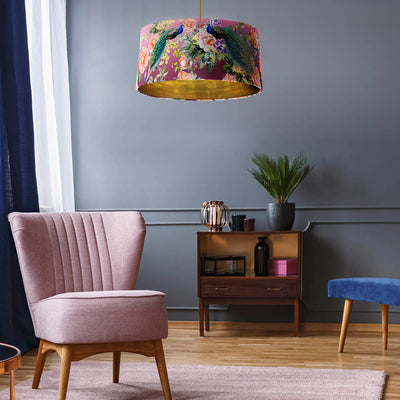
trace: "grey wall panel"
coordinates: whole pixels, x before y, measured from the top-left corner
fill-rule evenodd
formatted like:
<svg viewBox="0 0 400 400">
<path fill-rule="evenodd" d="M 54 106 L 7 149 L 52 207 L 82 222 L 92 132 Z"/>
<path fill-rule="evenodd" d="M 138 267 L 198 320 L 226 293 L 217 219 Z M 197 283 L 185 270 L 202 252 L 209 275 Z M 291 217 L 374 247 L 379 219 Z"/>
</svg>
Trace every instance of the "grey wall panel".
<svg viewBox="0 0 400 400">
<path fill-rule="evenodd" d="M 145 246 L 139 278 L 137 283 L 138 287 L 152 287 L 168 293 L 167 301 L 169 306 L 174 307 L 180 306 L 189 307 L 193 307 L 197 306 L 197 271 L 196 232 L 199 227 L 176 226 L 166 226 L 148 227 L 146 237 Z"/>
<path fill-rule="evenodd" d="M 400 208 L 358 208 L 344 207 L 328 208 L 304 207 L 296 210 L 295 229 L 304 230 L 304 249 L 303 320 L 309 322 L 337 322 L 341 320 L 343 300 L 327 298 L 327 284 L 330 279 L 355 276 L 400 277 L 399 268 Z M 206 229 L 199 223 L 199 209 L 140 209 L 147 223 L 147 235 L 137 287 L 141 289 L 152 288 L 167 293 L 167 303 L 170 319 L 197 320 L 197 231 Z M 285 306 L 216 306 L 211 314 L 213 320 L 291 322 L 293 318 L 292 308 Z M 351 322 L 380 322 L 380 306 L 372 303 L 355 302 L 351 318 Z M 260 230 L 268 229 L 265 210 L 261 209 L 241 207 L 231 211 L 243 213 L 256 219 L 256 228 Z M 390 323 L 400 323 L 400 307 L 390 307 Z"/>
<path fill-rule="evenodd" d="M 399 270 L 400 248 L 398 244 L 400 236 L 400 222 L 384 222 L 378 221 L 372 222 L 352 220 L 342 223 L 330 221 L 312 223 L 305 237 L 304 295 L 303 299 L 307 307 L 307 319 L 313 320 L 318 318 L 327 321 L 336 320 L 342 311 L 344 300 L 327 297 L 327 284 L 330 279 L 352 277 L 356 276 L 363 277 L 377 277 L 400 278 Z M 380 305 L 363 302 L 355 302 L 353 306 L 352 321 L 365 322 L 379 322 Z M 391 307 L 391 322 L 400 322 L 399 307 Z"/>
<path fill-rule="evenodd" d="M 316 168 L 291 198 L 297 205 L 296 229 L 305 229 L 309 221 L 313 221 L 305 239 L 305 298 L 308 308 L 303 315 L 307 321 L 340 320 L 340 303 L 326 299 L 323 287 L 327 279 L 344 273 L 359 274 L 363 272 L 381 276 L 400 276 L 395 257 L 400 236 L 399 226 L 393 222 L 400 221 L 400 175 L 397 170 L 400 145 L 400 78 L 398 72 L 400 64 L 400 2 L 396 0 L 381 2 L 374 0 L 266 0 L 224 0 L 203 2 L 203 16 L 240 20 L 256 25 L 260 31 L 264 85 L 264 93 L 249 99 L 213 102 L 179 102 L 150 98 L 134 92 L 140 27 L 157 20 L 198 15 L 198 2 L 148 0 L 67 0 L 67 18 L 71 97 L 72 135 L 76 204 L 78 209 L 141 209 L 149 225 L 139 286 L 155 286 L 167 292 L 172 318 L 196 317 L 195 249 L 198 214 L 202 201 L 221 198 L 233 209 L 242 208 L 247 215 L 256 217 L 256 229 L 268 229 L 262 209 L 270 199 L 249 174 L 252 151 L 263 151 L 273 156 L 305 150 Z M 216 319 L 290 318 L 286 310 L 257 313 L 254 308 L 237 308 L 214 312 Z M 376 306 L 365 304 L 356 307 L 355 319 L 377 320 Z M 362 248 L 361 233 L 369 245 L 367 249 Z M 386 252 L 381 263 L 382 247 Z M 316 288 L 312 295 L 308 288 Z M 321 269 L 321 256 L 325 266 Z"/>
</svg>

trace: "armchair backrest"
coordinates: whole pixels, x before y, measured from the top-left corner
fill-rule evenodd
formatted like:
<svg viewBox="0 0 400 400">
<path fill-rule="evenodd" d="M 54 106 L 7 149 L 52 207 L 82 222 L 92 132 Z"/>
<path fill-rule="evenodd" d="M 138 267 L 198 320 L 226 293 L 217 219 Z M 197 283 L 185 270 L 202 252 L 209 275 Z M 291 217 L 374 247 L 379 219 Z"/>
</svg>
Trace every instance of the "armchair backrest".
<svg viewBox="0 0 400 400">
<path fill-rule="evenodd" d="M 27 298 L 29 304 L 54 295 L 67 292 L 115 290 L 130 290 L 135 288 L 146 232 L 144 221 L 140 212 L 93 212 L 49 213 L 10 213 L 9 219 L 15 243 Z"/>
</svg>

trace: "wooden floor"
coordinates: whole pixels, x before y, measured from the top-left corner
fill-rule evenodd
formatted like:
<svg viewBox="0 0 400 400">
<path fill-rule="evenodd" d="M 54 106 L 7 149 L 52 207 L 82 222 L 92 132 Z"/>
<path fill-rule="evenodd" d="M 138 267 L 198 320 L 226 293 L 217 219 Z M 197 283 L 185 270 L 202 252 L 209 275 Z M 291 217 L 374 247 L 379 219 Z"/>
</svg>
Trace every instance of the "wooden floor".
<svg viewBox="0 0 400 400">
<path fill-rule="evenodd" d="M 283 366 L 317 368 L 361 369 L 385 370 L 388 375 L 384 399 L 400 399 L 400 327 L 394 325 L 389 327 L 389 339 L 387 352 L 382 350 L 381 338 L 378 325 L 350 325 L 343 354 L 337 354 L 339 324 L 305 324 L 300 337 L 293 337 L 291 325 L 212 323 L 210 332 L 206 332 L 206 336 L 201 338 L 198 333 L 197 324 L 193 322 L 170 322 L 169 338 L 163 341 L 167 364 L 188 364 L 241 365 L 258 366 Z M 36 350 L 32 350 L 23 356 L 22 365 L 16 372 L 16 382 L 32 378 L 35 362 Z M 123 353 L 121 362 L 145 362 L 150 360 L 142 356 Z M 59 367 L 59 357 L 55 354 L 50 354 L 45 367 L 47 370 Z M 8 377 L 0 376 L 0 389 L 8 388 Z M 111 355 L 106 354 L 91 357 L 91 360 L 111 360 Z"/>
</svg>

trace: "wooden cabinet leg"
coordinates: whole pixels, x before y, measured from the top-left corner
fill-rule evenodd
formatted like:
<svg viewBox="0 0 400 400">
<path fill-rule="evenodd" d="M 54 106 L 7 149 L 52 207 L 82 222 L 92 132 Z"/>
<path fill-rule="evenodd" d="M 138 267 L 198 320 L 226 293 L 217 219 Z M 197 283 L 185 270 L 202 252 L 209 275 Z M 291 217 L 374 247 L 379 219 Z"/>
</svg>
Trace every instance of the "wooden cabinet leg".
<svg viewBox="0 0 400 400">
<path fill-rule="evenodd" d="M 300 309 L 299 300 L 297 297 L 294 302 L 294 333 L 297 338 L 299 336 L 300 324 Z"/>
<path fill-rule="evenodd" d="M 204 323 L 203 316 L 204 318 L 203 302 L 201 298 L 199 298 L 199 330 L 200 336 L 204 336 Z"/>
<path fill-rule="evenodd" d="M 210 331 L 210 324 L 209 311 L 209 307 L 208 303 L 205 307 L 205 327 L 206 331 Z"/>
<path fill-rule="evenodd" d="M 389 307 L 387 304 L 383 304 L 381 305 L 382 309 L 382 332 L 383 350 L 387 350 L 388 332 L 388 313 Z"/>
<path fill-rule="evenodd" d="M 338 352 L 341 353 L 343 352 L 348 326 L 351 310 L 352 308 L 353 300 L 347 299 L 346 298 L 345 302 L 342 321 L 340 336 Z"/>
</svg>

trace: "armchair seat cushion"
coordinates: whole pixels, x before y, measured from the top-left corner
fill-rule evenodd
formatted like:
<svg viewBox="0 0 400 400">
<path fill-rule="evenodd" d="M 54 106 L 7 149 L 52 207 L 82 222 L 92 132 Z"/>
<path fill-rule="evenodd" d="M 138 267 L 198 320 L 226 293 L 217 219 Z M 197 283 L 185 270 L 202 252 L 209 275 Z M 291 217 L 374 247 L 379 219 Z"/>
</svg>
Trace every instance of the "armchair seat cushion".
<svg viewBox="0 0 400 400">
<path fill-rule="evenodd" d="M 40 338 L 57 344 L 119 342 L 162 339 L 168 336 L 168 327 L 165 294 L 157 291 L 139 290 L 116 290 L 112 291 L 70 292 L 55 295 L 39 301 L 31 305 L 35 328 L 35 334 Z"/>
<path fill-rule="evenodd" d="M 357 300 L 382 304 L 393 305 L 400 306 L 400 279 L 382 278 L 373 278 L 369 277 L 359 278 L 349 278 L 333 279 L 328 282 L 328 296 L 331 297 L 342 298 L 352 300 Z"/>
</svg>

